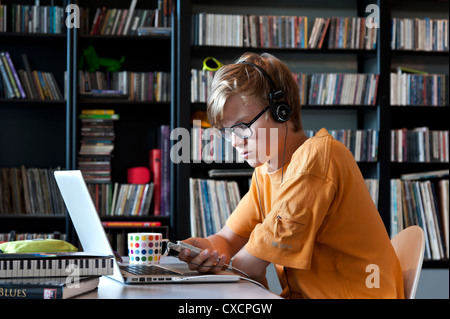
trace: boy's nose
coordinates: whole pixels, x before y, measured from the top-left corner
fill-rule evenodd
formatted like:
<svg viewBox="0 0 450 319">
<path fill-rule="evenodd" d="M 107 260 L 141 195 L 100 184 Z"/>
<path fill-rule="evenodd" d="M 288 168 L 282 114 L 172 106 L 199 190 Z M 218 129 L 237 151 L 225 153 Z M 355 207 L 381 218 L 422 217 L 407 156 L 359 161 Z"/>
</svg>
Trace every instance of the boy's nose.
<svg viewBox="0 0 450 319">
<path fill-rule="evenodd" d="M 244 141 L 244 139 L 240 137 L 233 133 L 232 134 L 232 138 L 231 143 L 232 147 L 236 148 L 237 147 L 240 145 L 243 145 Z"/>
</svg>

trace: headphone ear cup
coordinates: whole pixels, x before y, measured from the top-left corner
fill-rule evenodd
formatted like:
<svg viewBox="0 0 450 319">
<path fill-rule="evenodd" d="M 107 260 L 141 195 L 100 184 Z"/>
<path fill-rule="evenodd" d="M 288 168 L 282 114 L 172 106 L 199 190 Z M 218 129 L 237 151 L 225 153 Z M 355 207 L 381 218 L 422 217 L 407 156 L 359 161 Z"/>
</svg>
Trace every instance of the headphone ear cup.
<svg viewBox="0 0 450 319">
<path fill-rule="evenodd" d="M 276 103 L 272 108 L 272 114 L 273 118 L 276 122 L 281 123 L 287 122 L 290 118 L 292 114 L 291 108 L 288 104 L 281 102 L 280 103 Z"/>
</svg>

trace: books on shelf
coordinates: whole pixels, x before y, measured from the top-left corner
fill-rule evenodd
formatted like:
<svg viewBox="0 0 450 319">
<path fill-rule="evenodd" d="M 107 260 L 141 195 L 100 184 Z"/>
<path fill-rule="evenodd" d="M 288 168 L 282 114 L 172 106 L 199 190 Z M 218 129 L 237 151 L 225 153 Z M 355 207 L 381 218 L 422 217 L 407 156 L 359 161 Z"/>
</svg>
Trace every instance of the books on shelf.
<svg viewBox="0 0 450 319">
<path fill-rule="evenodd" d="M 198 179 L 190 178 L 190 208 L 191 230 L 191 235 L 195 237 L 205 237 L 216 233 L 224 226 L 228 217 L 240 201 L 240 194 L 236 181 L 213 180 L 207 179 Z"/>
<path fill-rule="evenodd" d="M 25 215 L 64 215 L 66 211 L 65 206 L 54 178 L 53 172 L 59 168 L 54 169 L 28 168 L 22 166 L 19 168 L 0 168 L 0 214 Z"/>
<path fill-rule="evenodd" d="M 390 105 L 408 105 L 431 106 L 448 106 L 449 101 L 448 98 L 448 75 L 442 74 L 426 74 L 408 73 L 416 70 L 410 70 L 406 69 L 406 73 L 404 68 L 399 68 L 397 72 L 390 73 L 390 81 L 391 85 L 390 96 Z"/>
<path fill-rule="evenodd" d="M 372 50 L 376 48 L 377 38 L 377 28 L 367 28 L 365 24 L 365 18 L 349 17 L 315 18 L 312 30 L 308 34 L 308 16 L 249 15 L 201 13 L 194 14 L 192 27 L 193 45 L 206 46 L 252 47 L 261 48 L 284 48 L 321 49 L 324 43 L 333 49 L 359 49 Z M 328 41 L 324 40 L 328 35 Z"/>
<path fill-rule="evenodd" d="M 52 233 L 26 233 L 18 232 L 14 230 L 12 230 L 8 233 L 0 233 L 0 242 L 13 241 L 23 240 L 44 239 L 56 239 L 65 240 L 66 236 L 66 234 L 56 231 Z"/>
<path fill-rule="evenodd" d="M 28 5 L 18 4 L 4 5 L 0 4 L 0 32 L 34 33 L 49 34 L 62 34 L 65 30 L 65 8 L 60 6 L 54 6 Z"/>
<path fill-rule="evenodd" d="M 170 73 L 157 71 L 151 72 L 132 72 L 128 71 L 110 72 L 103 72 L 101 71 L 91 72 L 79 70 L 79 86 L 81 98 L 86 99 L 100 98 L 99 92 L 110 92 L 108 97 L 103 93 L 103 97 L 114 99 L 127 99 L 131 101 L 170 102 Z"/>
<path fill-rule="evenodd" d="M 146 216 L 153 215 L 150 211 L 150 207 L 154 194 L 154 187 L 153 183 L 143 184 L 122 184 L 117 182 L 113 184 L 109 183 L 88 183 L 87 186 L 90 194 L 99 216 Z"/>
<path fill-rule="evenodd" d="M 376 105 L 379 75 L 377 74 L 338 74 L 328 73 L 326 74 L 312 74 L 310 82 L 308 100 L 308 105 Z"/>
<path fill-rule="evenodd" d="M 408 130 L 405 128 L 391 130 L 391 162 L 418 162 L 422 163 L 437 162 L 449 162 L 449 130 L 431 130 L 427 127 L 420 127 L 412 130 Z"/>
<path fill-rule="evenodd" d="M 366 185 L 369 191 L 371 197 L 376 207 L 378 208 L 379 186 L 379 180 L 377 179 L 368 178 L 364 179 Z"/>
<path fill-rule="evenodd" d="M 332 17 L 330 22 L 328 40 L 328 49 L 349 49 L 372 50 L 376 49 L 377 41 L 377 28 L 366 28 L 366 18 L 362 17 Z"/>
<path fill-rule="evenodd" d="M 362 130 L 342 129 L 340 130 L 328 130 L 329 134 L 333 136 L 334 139 L 342 143 L 350 150 L 354 157 L 357 162 L 376 162 L 378 159 L 378 149 L 379 131 L 371 129 Z M 305 134 L 309 137 L 313 137 L 316 133 L 316 132 L 312 130 L 305 130 Z"/>
<path fill-rule="evenodd" d="M 93 290 L 97 288 L 99 283 L 99 276 L 94 276 L 74 278 L 69 277 L 37 278 L 20 278 L 0 279 L 0 299 L 67 299 Z"/>
<path fill-rule="evenodd" d="M 112 109 L 107 110 L 101 109 L 81 110 L 79 117 L 81 120 L 81 137 L 78 164 L 84 178 L 87 183 L 111 183 L 111 158 L 114 147 L 115 134 L 114 129 L 114 121 L 119 120 L 119 115 L 115 113 Z"/>
<path fill-rule="evenodd" d="M 449 259 L 449 197 L 448 179 L 436 180 L 411 180 L 391 179 L 391 238 L 403 229 L 412 225 L 418 225 L 424 230 L 425 236 L 425 254 L 424 259 L 429 260 Z"/>
<path fill-rule="evenodd" d="M 0 98 L 12 98 L 38 100 L 63 100 L 63 97 L 53 74 L 53 73 L 35 70 L 31 71 L 27 56 L 22 53 L 22 60 L 25 69 L 17 69 L 8 51 L 2 51 L 0 54 Z"/>
<path fill-rule="evenodd" d="M 448 19 L 415 18 L 395 18 L 397 17 L 391 19 L 391 50 L 398 50 L 429 51 L 449 51 L 449 30 Z"/>
<path fill-rule="evenodd" d="M 83 29 L 88 30 L 90 35 L 115 35 L 119 36 L 132 35 L 138 35 L 138 29 L 151 27 L 156 28 L 167 28 L 171 26 L 171 0 L 158 1 L 158 7 L 154 9 L 142 9 L 136 8 L 137 0 L 132 0 L 129 8 L 108 8 L 104 7 L 98 8 L 95 11 L 94 17 L 92 22 L 88 21 L 86 16 L 84 20 L 87 25 Z M 89 13 L 87 9 L 84 14 L 87 16 Z"/>
<path fill-rule="evenodd" d="M 116 198 L 115 194 L 112 199 L 112 207 L 110 212 L 110 216 L 146 216 L 150 215 L 150 206 L 154 193 L 154 183 L 144 184 L 115 184 L 114 194 L 118 193 Z"/>
<path fill-rule="evenodd" d="M 335 74 L 331 73 L 325 74 L 315 74 L 291 73 L 299 88 L 301 105 L 376 105 L 379 75 L 377 74 Z M 191 69 L 191 103 L 206 103 L 211 86 L 214 72 Z"/>
</svg>

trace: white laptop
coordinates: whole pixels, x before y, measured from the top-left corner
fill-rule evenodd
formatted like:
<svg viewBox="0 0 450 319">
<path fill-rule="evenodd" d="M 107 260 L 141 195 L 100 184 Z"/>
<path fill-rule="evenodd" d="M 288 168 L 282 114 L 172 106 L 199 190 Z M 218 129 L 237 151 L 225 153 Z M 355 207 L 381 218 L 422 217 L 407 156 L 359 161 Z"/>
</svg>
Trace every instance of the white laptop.
<svg viewBox="0 0 450 319">
<path fill-rule="evenodd" d="M 55 178 L 77 234 L 84 251 L 94 253 L 98 253 L 114 255 L 113 251 L 108 240 L 100 219 L 81 173 L 78 169 L 69 171 L 55 171 Z M 114 275 L 108 276 L 120 282 L 130 284 L 155 283 L 180 283 L 203 282 L 235 282 L 239 280 L 240 276 L 227 272 L 220 274 L 201 274 L 195 271 L 190 271 L 185 263 L 164 264 L 144 266 L 120 263 L 115 260 L 114 265 Z"/>
</svg>

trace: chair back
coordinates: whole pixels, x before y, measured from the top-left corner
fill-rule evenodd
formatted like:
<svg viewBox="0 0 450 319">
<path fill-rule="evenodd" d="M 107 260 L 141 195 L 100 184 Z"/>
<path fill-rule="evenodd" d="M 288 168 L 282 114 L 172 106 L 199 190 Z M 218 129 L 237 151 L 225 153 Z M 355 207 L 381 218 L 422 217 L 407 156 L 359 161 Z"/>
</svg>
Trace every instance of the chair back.
<svg viewBox="0 0 450 319">
<path fill-rule="evenodd" d="M 404 289 L 405 299 L 414 299 L 416 292 L 423 262 L 425 240 L 424 233 L 421 227 L 417 226 L 411 226 L 404 229 L 393 238 L 392 238 L 391 242 L 398 257 L 401 267 L 403 275 Z"/>
</svg>

